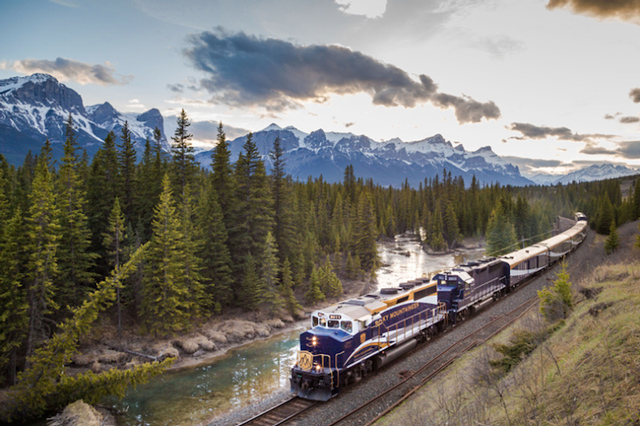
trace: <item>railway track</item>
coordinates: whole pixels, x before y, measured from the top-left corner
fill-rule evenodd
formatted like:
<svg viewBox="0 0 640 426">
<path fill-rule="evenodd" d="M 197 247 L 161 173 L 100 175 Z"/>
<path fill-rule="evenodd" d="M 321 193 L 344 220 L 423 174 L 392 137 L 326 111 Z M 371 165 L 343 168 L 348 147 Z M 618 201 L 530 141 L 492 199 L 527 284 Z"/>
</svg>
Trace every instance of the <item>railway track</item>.
<svg viewBox="0 0 640 426">
<path fill-rule="evenodd" d="M 276 426 L 281 425 L 293 419 L 312 407 L 318 404 L 318 402 L 307 400 L 297 397 L 292 397 L 292 398 L 253 417 L 238 425 L 239 426 Z"/>
<path fill-rule="evenodd" d="M 518 319 L 532 307 L 537 304 L 537 296 L 526 301 L 509 312 L 496 317 L 479 329 L 469 334 L 451 345 L 430 361 L 415 371 L 402 372 L 402 380 L 371 399 L 367 401 L 328 425 L 328 426 L 345 425 L 369 426 L 400 404 L 434 377 L 461 356 L 473 348 L 485 342 Z"/>
</svg>

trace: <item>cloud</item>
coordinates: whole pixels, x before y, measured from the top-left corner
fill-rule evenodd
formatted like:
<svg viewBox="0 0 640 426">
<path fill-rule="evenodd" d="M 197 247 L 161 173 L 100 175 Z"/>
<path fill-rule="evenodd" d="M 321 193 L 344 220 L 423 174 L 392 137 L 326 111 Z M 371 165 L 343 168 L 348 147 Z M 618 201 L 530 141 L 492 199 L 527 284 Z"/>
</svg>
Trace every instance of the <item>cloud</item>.
<svg viewBox="0 0 640 426">
<path fill-rule="evenodd" d="M 630 141 L 626 142 L 621 142 L 617 151 L 618 155 L 627 159 L 636 159 L 640 158 L 640 141 Z"/>
<path fill-rule="evenodd" d="M 640 22 L 640 2 L 637 0 L 548 0 L 547 9 L 567 8 L 576 13 L 582 14 L 598 18 L 616 18 L 624 20 Z"/>
<path fill-rule="evenodd" d="M 631 123 L 635 123 L 640 122 L 640 117 L 636 116 L 624 116 L 619 119 L 620 124 L 621 123 L 627 124 Z"/>
<path fill-rule="evenodd" d="M 379 18 L 383 16 L 386 10 L 387 0 L 333 0 L 339 5 L 338 9 L 342 12 L 348 14 L 365 16 L 368 18 Z"/>
<path fill-rule="evenodd" d="M 622 114 L 623 113 L 618 112 L 614 114 L 606 114 L 604 117 L 605 119 L 610 120 L 614 119 Z"/>
<path fill-rule="evenodd" d="M 175 84 L 167 84 L 167 88 L 171 91 L 177 93 L 183 93 L 184 91 L 184 85 L 183 85 L 179 83 Z"/>
<path fill-rule="evenodd" d="M 512 123 L 508 129 L 514 131 L 520 132 L 523 136 L 515 137 L 511 137 L 508 139 L 523 140 L 527 140 L 532 139 L 536 140 L 545 139 L 552 137 L 562 140 L 580 142 L 589 142 L 594 138 L 610 138 L 615 137 L 614 135 L 600 134 L 580 134 L 574 133 L 567 127 L 553 127 L 538 126 L 528 123 Z"/>
<path fill-rule="evenodd" d="M 635 104 L 636 103 L 640 103 L 640 88 L 635 88 L 630 91 L 629 95 Z"/>
<path fill-rule="evenodd" d="M 190 36 L 190 46 L 183 52 L 195 68 L 206 73 L 207 77 L 200 81 L 200 86 L 214 95 L 214 101 L 239 106 L 262 106 L 271 111 L 300 108 L 303 101 L 326 102 L 331 94 L 339 95 L 365 93 L 371 95 L 373 104 L 390 107 L 401 106 L 411 108 L 419 104 L 429 102 L 439 108 L 454 108 L 458 122 L 463 123 L 500 118 L 500 109 L 492 102 L 481 103 L 466 96 L 461 97 L 438 92 L 438 88 L 431 78 L 423 74 L 416 80 L 403 70 L 392 65 L 382 63 L 371 57 L 345 47 L 333 45 L 317 45 L 301 46 L 285 41 L 273 39 L 262 39 L 241 33 L 230 35 L 219 29 L 216 33 L 204 32 Z"/>
<path fill-rule="evenodd" d="M 95 84 L 103 86 L 128 84 L 134 76 L 124 76 L 117 79 L 115 70 L 110 63 L 92 65 L 69 59 L 59 57 L 54 61 L 49 60 L 27 59 L 20 60 L 12 63 L 2 63 L 2 69 L 10 69 L 23 74 L 42 73 L 47 73 L 62 81 L 72 80 L 82 85 L 91 84 Z"/>
<path fill-rule="evenodd" d="M 619 151 L 605 148 L 592 143 L 587 143 L 587 145 L 581 150 L 579 152 L 584 154 L 591 155 L 617 155 Z"/>
</svg>

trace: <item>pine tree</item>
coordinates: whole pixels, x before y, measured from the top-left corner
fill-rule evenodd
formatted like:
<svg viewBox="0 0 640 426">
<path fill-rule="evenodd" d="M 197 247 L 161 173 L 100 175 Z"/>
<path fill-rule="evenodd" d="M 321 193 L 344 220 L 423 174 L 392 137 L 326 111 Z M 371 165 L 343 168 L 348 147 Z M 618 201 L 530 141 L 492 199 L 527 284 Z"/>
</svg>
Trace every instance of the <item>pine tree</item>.
<svg viewBox="0 0 640 426">
<path fill-rule="evenodd" d="M 434 212 L 430 217 L 428 235 L 428 244 L 430 248 L 436 251 L 441 251 L 446 248 L 446 244 L 443 233 L 443 229 L 444 227 L 440 208 L 440 204 L 438 203 Z"/>
<path fill-rule="evenodd" d="M 120 207 L 119 200 L 116 196 L 113 208 L 109 217 L 107 231 L 103 235 L 104 246 L 108 249 L 109 263 L 116 271 L 124 260 L 124 251 L 126 234 L 125 221 L 124 215 Z M 118 322 L 118 336 L 121 337 L 121 288 L 117 285 L 116 290 L 117 324 Z"/>
<path fill-rule="evenodd" d="M 486 235 L 487 245 L 486 251 L 488 255 L 495 256 L 508 253 L 513 250 L 517 243 L 514 225 L 511 220 L 508 213 L 502 203 L 498 203 L 497 207 L 492 212 L 487 227 L 487 231 Z"/>
<path fill-rule="evenodd" d="M 235 223 L 233 228 L 229 230 L 230 246 L 234 266 L 241 272 L 244 268 L 244 264 L 248 256 L 252 256 L 259 266 L 260 257 L 264 251 L 264 246 L 267 233 L 272 229 L 273 221 L 272 198 L 266 175 L 265 168 L 251 134 L 250 133 L 244 146 L 244 152 L 240 154 L 235 171 L 236 191 L 234 201 L 234 211 Z"/>
<path fill-rule="evenodd" d="M 554 285 L 550 287 L 546 287 L 538 292 L 538 296 L 540 300 L 540 311 L 546 319 L 552 322 L 561 319 L 566 319 L 573 306 L 573 299 L 571 291 L 571 287 L 570 276 L 566 269 L 566 265 L 563 261 L 561 271 L 557 274 L 557 278 L 553 281 Z"/>
<path fill-rule="evenodd" d="M 24 343 L 29 322 L 28 313 L 27 292 L 23 284 L 24 276 L 22 265 L 24 261 L 24 222 L 20 208 L 18 207 L 13 217 L 2 221 L 0 229 L 0 275 L 0 313 L 0 377 L 5 376 L 10 384 L 14 384 L 16 380 L 18 357 L 18 352 Z M 0 195 L 3 191 L 0 187 Z"/>
<path fill-rule="evenodd" d="M 58 219 L 61 229 L 61 238 L 57 253 L 58 263 L 58 305 L 63 306 L 77 306 L 81 303 L 93 282 L 95 276 L 91 271 L 97 256 L 90 251 L 91 235 L 85 212 L 86 200 L 84 185 L 79 176 L 79 165 L 76 153 L 77 147 L 74 125 L 70 115 L 66 125 L 67 138 L 64 147 L 64 152 L 57 182 L 59 215 Z"/>
<path fill-rule="evenodd" d="M 610 230 L 609 235 L 605 242 L 604 247 L 606 254 L 610 254 L 617 250 L 620 244 L 619 234 L 615 225 L 615 221 L 611 221 Z"/>
<path fill-rule="evenodd" d="M 183 195 L 186 185 L 194 186 L 198 167 L 195 160 L 194 149 L 190 141 L 193 135 L 188 132 L 188 128 L 191 124 L 183 108 L 177 120 L 177 127 L 172 138 L 173 142 L 171 149 L 172 153 L 172 158 L 171 167 L 175 181 L 174 184 L 174 191 L 180 199 Z"/>
<path fill-rule="evenodd" d="M 228 237 L 224 222 L 222 211 L 217 200 L 217 193 L 210 182 L 204 187 L 197 213 L 197 229 L 202 241 L 198 255 L 202 260 L 202 271 L 204 288 L 209 300 L 208 304 L 215 312 L 219 312 L 222 308 L 227 307 L 231 304 L 233 297 L 233 278 L 230 252 L 227 245 Z"/>
<path fill-rule="evenodd" d="M 281 297 L 284 303 L 284 307 L 291 315 L 296 316 L 302 309 L 302 307 L 296 299 L 293 291 L 294 283 L 291 269 L 291 265 L 288 259 L 285 259 L 282 270 L 282 279 L 280 287 L 280 291 Z"/>
<path fill-rule="evenodd" d="M 460 241 L 461 237 L 458 224 L 456 215 L 453 206 L 451 202 L 447 201 L 446 206 L 444 220 L 443 220 L 445 240 L 448 247 L 451 248 L 455 247 Z"/>
<path fill-rule="evenodd" d="M 121 193 L 121 206 L 127 221 L 132 223 L 136 223 L 135 212 L 135 178 L 137 157 L 132 138 L 131 132 L 129 129 L 127 120 L 125 122 L 122 131 L 121 137 L 122 142 L 118 147 L 120 148 L 119 157 L 119 162 Z"/>
<path fill-rule="evenodd" d="M 319 280 L 319 275 L 318 270 L 314 267 L 311 273 L 309 284 L 309 288 L 305 296 L 307 303 L 312 304 L 321 301 L 325 300 L 325 296 L 321 290 L 321 284 Z"/>
<path fill-rule="evenodd" d="M 167 174 L 163 179 L 163 189 L 160 199 L 160 203 L 154 208 L 154 218 L 152 224 L 152 235 L 147 252 L 142 293 L 141 316 L 149 331 L 153 331 L 157 335 L 186 328 L 190 314 L 187 300 L 188 296 L 188 291 L 182 278 L 184 271 L 184 263 L 183 236 L 180 232 L 180 222 L 173 199 L 170 180 Z"/>
<path fill-rule="evenodd" d="M 295 226 L 293 222 L 293 214 L 291 206 L 291 194 L 289 182 L 287 181 L 284 169 L 285 168 L 284 149 L 278 136 L 273 142 L 273 150 L 269 153 L 273 166 L 271 174 L 273 199 L 274 233 L 275 240 L 278 248 L 279 257 L 281 264 L 285 258 L 294 257 L 294 252 L 300 246 L 300 242 L 295 231 Z"/>
<path fill-rule="evenodd" d="M 56 311 L 58 307 L 54 299 L 55 295 L 54 280 L 57 274 L 57 252 L 60 241 L 60 226 L 58 222 L 59 215 L 56 203 L 54 187 L 46 155 L 41 155 L 37 164 L 30 197 L 30 210 L 26 219 L 27 227 L 25 248 L 28 261 L 26 268 L 26 281 L 28 289 L 29 323 L 26 346 L 26 357 L 31 356 L 38 342 L 48 337 L 48 327 L 44 320 L 46 316 Z"/>
<path fill-rule="evenodd" d="M 109 268 L 106 260 L 107 256 L 102 237 L 107 228 L 108 218 L 114 204 L 115 198 L 120 196 L 120 168 L 118 160 L 118 153 L 116 147 L 116 135 L 110 131 L 103 144 L 95 155 L 91 164 L 87 187 L 87 210 L 88 224 L 92 234 L 92 240 L 91 251 L 100 256 L 96 270 L 100 275 L 108 274 Z"/>
<path fill-rule="evenodd" d="M 182 237 L 183 272 L 181 278 L 184 282 L 183 285 L 187 292 L 188 309 L 191 315 L 196 316 L 200 316 L 209 306 L 210 299 L 205 293 L 201 272 L 202 268 L 202 262 L 198 254 L 201 250 L 202 240 L 195 225 L 196 211 L 194 200 L 191 193 L 191 188 L 188 183 L 183 190 L 180 206 L 181 210 L 179 231 Z"/>
<path fill-rule="evenodd" d="M 363 191 L 359 198 L 358 207 L 358 216 L 356 228 L 356 243 L 355 252 L 360 260 L 362 269 L 366 272 L 372 272 L 378 267 L 379 263 L 376 241 L 376 219 L 370 194 L 366 191 Z"/>
<path fill-rule="evenodd" d="M 238 297 L 240 305 L 245 309 L 251 311 L 256 310 L 263 301 L 264 288 L 263 283 L 256 267 L 256 263 L 254 258 L 252 255 L 248 255 L 242 267 L 239 294 Z"/>
<path fill-rule="evenodd" d="M 278 278 L 279 274 L 276 241 L 270 231 L 265 239 L 264 252 L 262 256 L 262 267 L 261 276 L 263 292 L 261 296 L 262 304 L 271 315 L 279 315 L 283 308 L 284 302 L 279 291 L 280 283 Z"/>
<path fill-rule="evenodd" d="M 230 159 L 231 155 L 230 149 L 224 132 L 222 123 L 220 122 L 218 128 L 217 139 L 217 143 L 213 151 L 211 160 L 212 174 L 212 181 L 213 187 L 216 192 L 221 209 L 223 214 L 225 226 L 228 232 L 232 228 L 233 216 L 233 201 L 235 186 L 233 171 Z"/>
</svg>

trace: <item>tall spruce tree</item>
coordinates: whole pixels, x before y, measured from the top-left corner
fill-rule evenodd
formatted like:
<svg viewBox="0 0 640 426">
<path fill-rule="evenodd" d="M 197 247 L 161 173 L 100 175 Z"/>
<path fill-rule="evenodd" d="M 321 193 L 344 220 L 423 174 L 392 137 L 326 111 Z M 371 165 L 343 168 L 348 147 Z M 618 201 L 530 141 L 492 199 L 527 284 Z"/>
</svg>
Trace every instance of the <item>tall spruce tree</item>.
<svg viewBox="0 0 640 426">
<path fill-rule="evenodd" d="M 19 206 L 11 218 L 5 218 L 0 224 L 0 262 L 0 308 L 0 377 L 6 377 L 7 382 L 11 385 L 15 384 L 17 376 L 18 358 L 18 353 L 23 345 L 26 337 L 29 321 L 28 315 L 27 290 L 24 285 L 24 273 L 23 268 L 24 260 L 24 221 Z M 0 196 L 4 190 L 0 188 Z M 4 382 L 0 378 L 0 383 Z"/>
<path fill-rule="evenodd" d="M 285 173 L 285 165 L 284 150 L 279 137 L 276 137 L 273 144 L 273 148 L 269 155 L 272 161 L 272 169 L 271 174 L 273 201 L 274 223 L 274 235 L 278 250 L 278 256 L 281 263 L 285 259 L 294 257 L 294 251 L 300 246 L 300 242 L 295 231 L 291 202 L 291 193 L 290 186 Z"/>
<path fill-rule="evenodd" d="M 230 253 L 227 245 L 228 241 L 228 235 L 224 223 L 223 214 L 217 199 L 217 194 L 211 182 L 207 181 L 198 207 L 196 223 L 198 232 L 202 239 L 202 243 L 198 254 L 202 261 L 202 271 L 205 293 L 209 299 L 208 304 L 215 312 L 231 305 L 233 298 L 233 276 Z"/>
<path fill-rule="evenodd" d="M 272 229 L 273 223 L 272 198 L 263 162 L 251 134 L 250 133 L 244 146 L 244 152 L 240 154 L 235 169 L 235 176 L 236 188 L 234 202 L 234 210 L 235 224 L 229 233 L 233 264 L 240 270 L 244 270 L 244 263 L 250 254 L 257 262 L 257 269 L 260 269 L 260 258 L 264 251 L 264 246 L 267 234 Z"/>
<path fill-rule="evenodd" d="M 231 154 L 221 121 L 218 126 L 217 143 L 213 151 L 211 160 L 212 174 L 212 185 L 217 195 L 218 200 L 223 216 L 225 226 L 228 232 L 232 228 L 233 216 L 233 202 L 235 187 L 233 172 L 233 168 L 230 160 Z"/>
<path fill-rule="evenodd" d="M 210 299 L 206 294 L 204 290 L 203 278 L 201 274 L 202 268 L 202 261 L 198 254 L 201 250 L 203 242 L 195 224 L 196 216 L 196 208 L 194 199 L 191 192 L 191 187 L 188 183 L 183 190 L 180 206 L 180 225 L 179 230 L 182 237 L 182 254 L 183 272 L 181 278 L 188 295 L 187 300 L 189 313 L 193 316 L 201 316 L 209 306 Z"/>
<path fill-rule="evenodd" d="M 58 222 L 59 215 L 55 197 L 54 185 L 46 155 L 41 155 L 38 160 L 30 196 L 30 209 L 26 219 L 27 227 L 25 249 L 28 260 L 26 267 L 26 280 L 28 291 L 28 306 L 29 326 L 27 331 L 26 352 L 27 359 L 32 355 L 38 343 L 48 337 L 50 329 L 44 318 L 58 310 L 58 306 L 54 300 L 56 292 L 54 282 L 58 271 L 57 264 L 57 253 L 60 240 L 60 226 Z"/>
<path fill-rule="evenodd" d="M 188 128 L 191 124 L 183 108 L 177 119 L 177 125 L 173 138 L 172 136 L 173 143 L 171 147 L 172 155 L 171 168 L 174 179 L 174 192 L 178 198 L 182 198 L 186 185 L 194 186 L 198 167 L 195 160 L 194 149 L 190 141 L 193 135 L 188 132 Z"/>
<path fill-rule="evenodd" d="M 127 121 L 125 121 L 120 138 L 122 142 L 118 147 L 120 148 L 119 156 L 121 191 L 121 206 L 127 221 L 132 223 L 136 223 L 135 212 L 135 182 L 137 155 Z"/>
<path fill-rule="evenodd" d="M 124 257 L 125 240 L 126 236 L 125 218 L 119 203 L 119 199 L 116 197 L 113 208 L 109 217 L 107 231 L 103 235 L 104 246 L 107 248 L 107 253 L 109 257 L 109 263 L 113 269 L 117 270 L 122 262 L 126 261 Z M 116 288 L 117 329 L 119 338 L 121 335 L 122 326 L 121 301 L 121 287 L 119 284 Z"/>
<path fill-rule="evenodd" d="M 486 236 L 487 244 L 486 253 L 491 256 L 495 256 L 505 254 L 513 250 L 517 244 L 517 240 L 514 226 L 511 220 L 510 216 L 503 203 L 499 202 L 492 212 L 489 219 Z"/>
<path fill-rule="evenodd" d="M 375 213 L 371 197 L 368 191 L 363 191 L 359 197 L 358 206 L 358 215 L 356 229 L 356 240 L 355 253 L 360 259 L 362 269 L 367 272 L 372 272 L 379 266 L 379 259 L 377 250 L 376 239 L 377 234 Z"/>
<path fill-rule="evenodd" d="M 261 272 L 262 288 L 263 292 L 259 296 L 262 301 L 262 304 L 271 315 L 279 315 L 282 311 L 284 305 L 279 288 L 280 287 L 279 274 L 280 270 L 277 255 L 276 241 L 270 231 L 265 240 Z"/>
<path fill-rule="evenodd" d="M 120 196 L 120 167 L 118 159 L 118 152 L 116 146 L 116 136 L 113 132 L 109 132 L 102 145 L 95 155 L 91 164 L 87 187 L 87 210 L 88 222 L 92 235 L 92 242 L 91 251 L 100 255 L 96 270 L 101 275 L 106 275 L 109 270 L 106 251 L 104 247 L 102 235 L 106 232 L 109 215 L 112 209 L 116 197 Z"/>
<path fill-rule="evenodd" d="M 97 256 L 90 251 L 91 239 L 91 232 L 88 226 L 85 210 L 86 206 L 86 196 L 84 185 L 79 176 L 79 163 L 77 155 L 78 148 L 74 125 L 70 115 L 66 123 L 67 138 L 63 147 L 64 151 L 57 182 L 59 223 L 61 230 L 61 238 L 57 253 L 58 261 L 58 305 L 63 306 L 78 306 L 84 299 L 94 280 L 95 276 L 92 270 Z"/>
<path fill-rule="evenodd" d="M 184 261 L 183 238 L 180 232 L 180 221 L 173 197 L 169 176 L 165 175 L 159 204 L 154 208 L 154 218 L 152 224 L 152 235 L 147 251 L 142 292 L 141 317 L 148 330 L 157 335 L 167 333 L 186 328 L 190 314 L 188 302 L 188 291 L 182 278 L 184 271 Z"/>
</svg>

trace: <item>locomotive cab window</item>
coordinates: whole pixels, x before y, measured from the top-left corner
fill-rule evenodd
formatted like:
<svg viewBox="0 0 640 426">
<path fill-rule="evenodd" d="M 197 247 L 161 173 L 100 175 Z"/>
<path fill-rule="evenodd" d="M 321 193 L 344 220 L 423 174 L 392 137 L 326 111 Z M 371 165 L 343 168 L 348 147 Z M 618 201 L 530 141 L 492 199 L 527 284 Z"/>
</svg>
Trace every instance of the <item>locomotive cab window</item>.
<svg viewBox="0 0 640 426">
<path fill-rule="evenodd" d="M 340 321 L 336 320 L 329 320 L 328 323 L 328 328 L 339 328 L 340 326 Z"/>
<path fill-rule="evenodd" d="M 341 321 L 341 325 L 340 325 L 343 330 L 349 333 L 351 333 L 353 328 L 352 326 L 352 322 L 350 321 Z"/>
<path fill-rule="evenodd" d="M 318 317 L 314 316 L 312 318 L 312 327 L 314 327 L 318 325 L 319 324 L 319 320 Z"/>
</svg>

